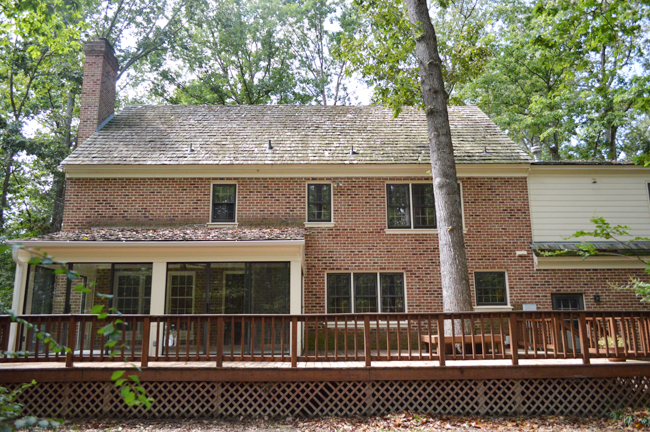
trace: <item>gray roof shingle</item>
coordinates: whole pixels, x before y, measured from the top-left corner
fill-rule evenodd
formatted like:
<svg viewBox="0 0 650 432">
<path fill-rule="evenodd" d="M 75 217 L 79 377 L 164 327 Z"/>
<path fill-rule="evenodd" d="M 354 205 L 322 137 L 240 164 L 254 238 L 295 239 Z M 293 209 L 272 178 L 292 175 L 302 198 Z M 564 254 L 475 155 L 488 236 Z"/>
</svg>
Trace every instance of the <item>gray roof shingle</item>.
<svg viewBox="0 0 650 432">
<path fill-rule="evenodd" d="M 129 242 L 148 241 L 249 241 L 272 240 L 304 240 L 305 229 L 298 227 L 281 227 L 210 228 L 204 225 L 189 225 L 191 226 L 173 227 L 138 228 L 104 228 L 69 231 L 63 231 L 32 238 L 24 239 L 24 241 L 91 241 L 120 242 L 125 241 Z M 20 239 L 14 241 L 20 244 Z"/>
<path fill-rule="evenodd" d="M 429 163 L 429 154 L 425 112 L 406 106 L 396 119 L 391 109 L 377 106 L 305 106 L 289 105 L 237 106 L 128 106 L 65 159 L 62 165 L 196 165 L 219 164 L 237 165 L 254 164 L 364 164 Z M 457 163 L 513 163 L 530 162 L 529 157 L 476 106 L 449 107 L 449 115 Z M 267 150 L 268 140 L 272 140 L 273 150 Z M 353 156 L 349 154 L 352 145 L 358 154 Z M 195 152 L 188 152 L 190 144 Z"/>
</svg>

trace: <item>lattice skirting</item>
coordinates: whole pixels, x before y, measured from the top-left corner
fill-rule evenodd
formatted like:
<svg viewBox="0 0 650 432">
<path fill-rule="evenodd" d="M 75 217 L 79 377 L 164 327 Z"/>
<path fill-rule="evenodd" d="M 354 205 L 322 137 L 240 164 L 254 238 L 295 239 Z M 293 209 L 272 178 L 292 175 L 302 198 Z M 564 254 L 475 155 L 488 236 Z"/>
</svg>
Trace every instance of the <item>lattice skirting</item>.
<svg viewBox="0 0 650 432">
<path fill-rule="evenodd" d="M 650 378 L 643 378 L 483 380 L 414 381 L 261 383 L 225 382 L 144 382 L 148 395 L 156 400 L 150 411 L 139 407 L 127 408 L 111 382 L 76 382 L 42 383 L 25 391 L 20 398 L 27 414 L 47 417 L 68 418 L 100 417 L 105 416 L 129 418 L 184 418 L 288 416 L 301 417 L 371 415 L 403 411 L 438 414 L 501 414 L 605 415 L 613 410 L 624 407 L 637 407 L 650 403 Z M 14 384 L 5 387 L 15 388 Z"/>
</svg>

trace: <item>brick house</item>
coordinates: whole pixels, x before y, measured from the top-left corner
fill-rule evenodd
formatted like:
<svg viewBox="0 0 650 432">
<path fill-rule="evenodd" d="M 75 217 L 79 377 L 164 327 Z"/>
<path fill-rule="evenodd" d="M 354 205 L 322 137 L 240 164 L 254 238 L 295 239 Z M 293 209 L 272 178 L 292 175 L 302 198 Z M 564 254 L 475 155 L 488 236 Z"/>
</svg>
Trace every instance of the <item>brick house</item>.
<svg viewBox="0 0 650 432">
<path fill-rule="evenodd" d="M 79 282 L 104 294 L 113 294 L 112 305 L 122 312 L 143 314 L 246 313 L 433 312 L 441 309 L 439 254 L 424 113 L 408 107 L 396 119 L 387 108 L 368 106 L 131 106 L 113 116 L 117 64 L 110 45 L 102 38 L 87 43 L 78 148 L 62 163 L 68 180 L 62 232 L 24 241 L 26 248 L 15 251 L 17 266 L 13 309 L 23 313 L 85 313 L 102 300 L 73 290 Z M 633 294 L 612 288 L 628 282 L 630 276 L 646 277 L 642 261 L 611 256 L 584 260 L 574 257 L 545 257 L 543 251 L 567 245 L 564 238 L 579 229 L 590 229 L 588 219 L 595 214 L 634 227 L 633 235 L 650 235 L 650 204 L 648 196 L 649 171 L 629 164 L 554 164 L 533 161 L 475 106 L 450 107 L 450 119 L 462 199 L 469 272 L 476 311 L 510 311 L 524 308 L 608 310 L 645 308 Z M 81 274 L 79 281 L 69 281 L 47 265 L 29 265 L 28 247 L 39 247 Z M 636 255 L 646 255 L 647 242 L 635 242 Z M 608 250 L 619 247 L 612 243 L 598 246 Z"/>
</svg>

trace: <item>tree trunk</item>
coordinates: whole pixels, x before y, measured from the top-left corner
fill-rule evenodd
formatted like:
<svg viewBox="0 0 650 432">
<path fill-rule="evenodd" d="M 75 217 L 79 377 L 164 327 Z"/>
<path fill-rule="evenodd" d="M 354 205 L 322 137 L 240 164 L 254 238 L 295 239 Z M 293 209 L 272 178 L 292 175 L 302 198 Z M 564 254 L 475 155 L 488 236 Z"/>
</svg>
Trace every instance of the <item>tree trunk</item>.
<svg viewBox="0 0 650 432">
<path fill-rule="evenodd" d="M 611 161 L 615 161 L 617 158 L 616 137 L 617 135 L 617 126 L 612 126 L 606 130 L 606 136 L 608 143 L 608 159 Z"/>
<path fill-rule="evenodd" d="M 416 52 L 419 62 L 419 72 L 427 120 L 439 242 L 443 308 L 444 312 L 471 311 L 472 305 L 463 231 L 460 195 L 457 180 L 456 168 L 450 131 L 447 107 L 448 96 L 444 88 L 440 58 L 438 52 L 435 31 L 430 19 L 426 0 L 405 0 L 410 21 L 416 28 Z"/>
<path fill-rule="evenodd" d="M 2 190 L 0 198 L 0 230 L 4 231 L 5 227 L 4 225 L 5 221 L 5 211 L 7 203 L 8 197 L 8 192 L 10 181 L 11 175 L 13 171 L 13 161 L 14 154 L 10 153 L 7 160 L 6 160 L 3 172 L 3 177 Z"/>
</svg>

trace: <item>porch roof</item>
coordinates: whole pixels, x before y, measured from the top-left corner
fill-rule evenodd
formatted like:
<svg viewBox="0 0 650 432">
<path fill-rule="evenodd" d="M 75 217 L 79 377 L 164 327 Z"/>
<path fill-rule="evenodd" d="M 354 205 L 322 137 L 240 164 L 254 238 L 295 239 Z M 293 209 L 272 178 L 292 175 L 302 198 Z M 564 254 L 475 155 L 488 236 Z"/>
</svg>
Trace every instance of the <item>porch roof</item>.
<svg viewBox="0 0 650 432">
<path fill-rule="evenodd" d="M 15 240 L 11 243 L 49 242 L 155 242 L 238 241 L 255 241 L 304 240 L 305 229 L 300 227 L 257 227 L 215 228 L 204 225 L 188 225 L 177 227 L 100 228 L 81 230 L 69 230 L 26 239 Z"/>
</svg>

